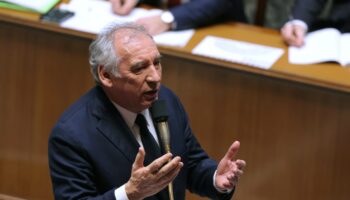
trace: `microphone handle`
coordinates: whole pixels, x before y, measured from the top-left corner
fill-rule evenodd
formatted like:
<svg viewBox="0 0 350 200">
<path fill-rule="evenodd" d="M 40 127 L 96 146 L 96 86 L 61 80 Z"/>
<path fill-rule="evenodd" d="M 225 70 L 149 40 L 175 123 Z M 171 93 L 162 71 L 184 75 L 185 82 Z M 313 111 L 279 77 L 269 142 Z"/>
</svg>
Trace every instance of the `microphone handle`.
<svg viewBox="0 0 350 200">
<path fill-rule="evenodd" d="M 157 124 L 160 137 L 161 141 L 161 143 L 166 153 L 170 153 L 171 152 L 170 147 L 170 135 L 169 131 L 168 124 L 165 120 L 164 122 L 158 122 Z"/>
<path fill-rule="evenodd" d="M 168 125 L 169 124 L 165 121 L 161 122 L 158 122 L 157 124 L 160 137 L 161 141 L 161 145 L 162 144 L 164 149 L 166 153 L 170 153 L 171 152 L 170 147 L 170 135 Z M 173 185 L 171 181 L 168 186 L 169 198 L 170 200 L 174 200 L 173 187 Z"/>
</svg>

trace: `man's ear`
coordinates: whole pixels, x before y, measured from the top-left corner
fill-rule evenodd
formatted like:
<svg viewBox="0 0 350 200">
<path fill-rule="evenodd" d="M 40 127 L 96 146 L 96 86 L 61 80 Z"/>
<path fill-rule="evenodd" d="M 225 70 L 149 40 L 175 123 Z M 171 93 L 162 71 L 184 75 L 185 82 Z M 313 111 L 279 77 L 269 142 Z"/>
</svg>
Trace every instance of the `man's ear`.
<svg viewBox="0 0 350 200">
<path fill-rule="evenodd" d="M 98 74 L 101 84 L 106 87 L 112 87 L 113 84 L 111 78 L 112 78 L 110 73 L 107 71 L 106 71 L 104 66 L 103 65 L 99 65 L 98 68 Z"/>
</svg>

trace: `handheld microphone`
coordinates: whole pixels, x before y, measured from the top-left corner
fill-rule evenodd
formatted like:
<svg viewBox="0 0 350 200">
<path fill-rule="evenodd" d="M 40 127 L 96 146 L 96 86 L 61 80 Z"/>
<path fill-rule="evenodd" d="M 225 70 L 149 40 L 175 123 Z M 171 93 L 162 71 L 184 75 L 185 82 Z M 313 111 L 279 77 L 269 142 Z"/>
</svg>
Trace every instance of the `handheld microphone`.
<svg viewBox="0 0 350 200">
<path fill-rule="evenodd" d="M 158 100 L 153 103 L 153 104 L 151 108 L 151 112 L 153 120 L 156 124 L 161 143 L 162 146 L 165 151 L 165 153 L 169 153 L 171 152 L 170 147 L 170 133 L 167 120 L 168 120 L 168 115 L 166 101 L 164 100 Z M 170 200 L 174 200 L 173 187 L 173 185 L 171 181 L 168 186 L 169 198 Z"/>
<path fill-rule="evenodd" d="M 151 112 L 152 116 L 153 119 L 156 124 L 157 129 L 159 134 L 162 146 L 165 151 L 165 153 L 170 153 L 170 134 L 167 119 L 168 121 L 168 114 L 167 110 L 166 101 L 164 100 L 158 100 L 154 102 L 151 108 Z"/>
</svg>

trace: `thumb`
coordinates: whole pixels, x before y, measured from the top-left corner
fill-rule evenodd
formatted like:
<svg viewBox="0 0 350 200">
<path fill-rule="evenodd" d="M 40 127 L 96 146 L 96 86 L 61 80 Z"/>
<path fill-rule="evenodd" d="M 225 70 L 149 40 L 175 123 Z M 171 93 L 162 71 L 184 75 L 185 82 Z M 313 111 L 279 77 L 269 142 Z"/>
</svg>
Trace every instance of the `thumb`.
<svg viewBox="0 0 350 200">
<path fill-rule="evenodd" d="M 144 165 L 145 152 L 143 148 L 144 147 L 140 147 L 136 156 L 135 160 L 133 164 L 133 171 L 134 171 L 145 166 Z"/>
<path fill-rule="evenodd" d="M 240 142 L 238 141 L 233 142 L 232 144 L 225 155 L 225 157 L 223 158 L 233 161 L 234 159 L 234 158 L 236 155 L 240 146 Z"/>
</svg>

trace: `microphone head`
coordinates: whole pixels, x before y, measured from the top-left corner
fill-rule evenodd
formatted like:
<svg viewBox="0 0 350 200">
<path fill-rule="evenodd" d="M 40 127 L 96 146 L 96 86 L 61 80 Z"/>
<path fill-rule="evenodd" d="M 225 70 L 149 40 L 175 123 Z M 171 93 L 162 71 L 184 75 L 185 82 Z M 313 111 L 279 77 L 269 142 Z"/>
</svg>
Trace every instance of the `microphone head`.
<svg viewBox="0 0 350 200">
<path fill-rule="evenodd" d="M 156 122 L 162 122 L 167 121 L 168 117 L 167 105 L 165 100 L 158 100 L 154 102 L 153 102 L 152 106 L 150 110 L 152 115 L 153 120 Z"/>
</svg>

